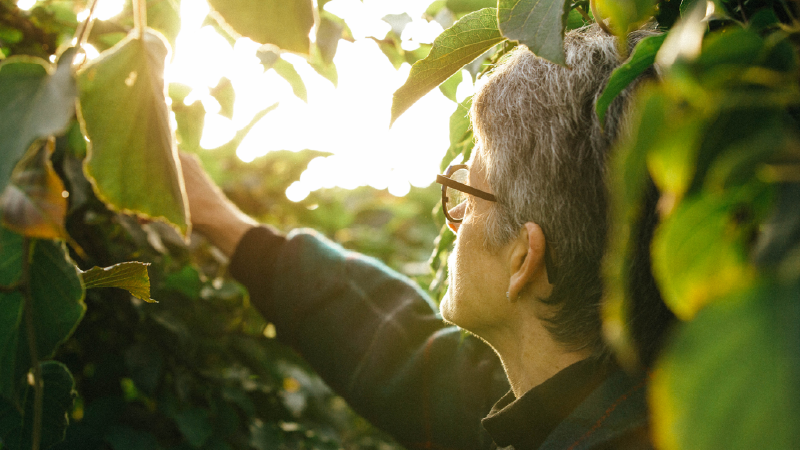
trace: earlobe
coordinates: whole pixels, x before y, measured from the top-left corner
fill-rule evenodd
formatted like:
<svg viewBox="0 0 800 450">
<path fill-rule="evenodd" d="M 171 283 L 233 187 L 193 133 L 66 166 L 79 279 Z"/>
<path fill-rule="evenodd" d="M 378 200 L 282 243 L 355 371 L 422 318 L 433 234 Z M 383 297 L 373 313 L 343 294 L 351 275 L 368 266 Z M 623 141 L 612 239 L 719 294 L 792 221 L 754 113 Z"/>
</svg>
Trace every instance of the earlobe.
<svg viewBox="0 0 800 450">
<path fill-rule="evenodd" d="M 543 231 L 539 225 L 529 221 L 523 226 L 517 239 L 518 243 L 512 251 L 510 256 L 511 272 L 507 295 L 510 301 L 516 301 L 521 291 L 527 287 L 536 298 L 548 298 L 552 290 L 552 286 L 548 280 L 545 261 L 546 241 Z"/>
</svg>

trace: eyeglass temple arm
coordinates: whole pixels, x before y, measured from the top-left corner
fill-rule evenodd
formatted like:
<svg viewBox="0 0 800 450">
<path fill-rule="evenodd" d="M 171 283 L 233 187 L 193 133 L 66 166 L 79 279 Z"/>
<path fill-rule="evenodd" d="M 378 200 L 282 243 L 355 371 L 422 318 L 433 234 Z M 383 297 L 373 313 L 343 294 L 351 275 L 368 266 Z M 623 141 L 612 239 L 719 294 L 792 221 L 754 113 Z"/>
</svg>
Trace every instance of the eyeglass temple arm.
<svg viewBox="0 0 800 450">
<path fill-rule="evenodd" d="M 472 187 L 468 185 L 458 182 L 441 175 L 437 175 L 436 182 L 450 188 L 490 201 L 496 202 L 497 200 L 495 196 L 491 194 Z"/>
</svg>

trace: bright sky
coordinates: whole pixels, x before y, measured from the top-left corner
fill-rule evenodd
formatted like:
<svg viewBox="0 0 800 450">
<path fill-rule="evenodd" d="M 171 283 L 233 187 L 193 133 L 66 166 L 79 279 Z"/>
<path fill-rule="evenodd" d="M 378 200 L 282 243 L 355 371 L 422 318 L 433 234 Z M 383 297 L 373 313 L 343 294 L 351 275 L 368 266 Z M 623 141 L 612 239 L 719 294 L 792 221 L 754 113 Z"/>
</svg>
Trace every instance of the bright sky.
<svg viewBox="0 0 800 450">
<path fill-rule="evenodd" d="M 414 20 L 403 33 L 403 47 L 410 50 L 420 43 L 430 43 L 443 29 L 435 22 L 429 23 L 420 17 L 432 0 L 333 0 L 325 5 L 325 9 L 345 19 L 356 41 L 352 43 L 340 39 L 335 61 L 338 72 L 338 88 L 318 74 L 298 55 L 285 55 L 285 59 L 293 64 L 305 83 L 308 93 L 308 104 L 295 97 L 288 83 L 272 70 L 265 71 L 255 55 L 259 45 L 246 38 L 240 39 L 232 46 L 211 27 L 201 26 L 209 10 L 206 0 L 181 0 L 181 29 L 166 76 L 168 82 L 180 82 L 194 88 L 186 103 L 201 99 L 207 111 L 201 147 L 214 148 L 226 142 L 260 110 L 276 102 L 281 104 L 253 128 L 238 150 L 240 159 L 249 161 L 270 151 L 311 149 L 329 152 L 334 156 L 314 159 L 299 180 L 287 189 L 287 197 L 298 202 L 314 190 L 336 186 L 350 189 L 364 185 L 387 190 L 398 197 L 407 194 L 411 185 L 423 187 L 433 182 L 440 161 L 448 145 L 448 120 L 456 106 L 436 89 L 415 104 L 389 128 L 392 93 L 405 82 L 411 66 L 404 64 L 397 71 L 368 36 L 383 38 L 391 26 L 380 19 L 388 14 L 407 13 Z M 224 76 L 231 80 L 237 95 L 232 120 L 218 114 L 220 105 L 208 92 Z M 100 0 L 96 13 L 99 19 L 108 19 L 121 12 L 123 0 Z M 460 100 L 471 94 L 473 89 L 470 76 L 466 76 L 457 93 Z M 28 9 L 35 5 L 35 0 L 18 0 L 18 7 Z"/>
</svg>

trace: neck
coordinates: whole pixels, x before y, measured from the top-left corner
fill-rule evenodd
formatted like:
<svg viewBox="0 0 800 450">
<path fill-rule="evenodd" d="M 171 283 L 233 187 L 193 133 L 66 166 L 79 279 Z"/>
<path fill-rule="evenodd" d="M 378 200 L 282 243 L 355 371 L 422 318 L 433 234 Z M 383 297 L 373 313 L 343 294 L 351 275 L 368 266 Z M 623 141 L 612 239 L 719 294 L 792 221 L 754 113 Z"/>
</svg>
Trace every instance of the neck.
<svg viewBox="0 0 800 450">
<path fill-rule="evenodd" d="M 586 350 L 571 352 L 564 350 L 562 346 L 555 341 L 540 319 L 531 316 L 528 320 L 521 320 L 509 332 L 495 337 L 489 342 L 500 358 L 514 394 L 518 398 L 531 389 L 539 385 L 565 368 L 588 357 L 590 352 Z"/>
</svg>

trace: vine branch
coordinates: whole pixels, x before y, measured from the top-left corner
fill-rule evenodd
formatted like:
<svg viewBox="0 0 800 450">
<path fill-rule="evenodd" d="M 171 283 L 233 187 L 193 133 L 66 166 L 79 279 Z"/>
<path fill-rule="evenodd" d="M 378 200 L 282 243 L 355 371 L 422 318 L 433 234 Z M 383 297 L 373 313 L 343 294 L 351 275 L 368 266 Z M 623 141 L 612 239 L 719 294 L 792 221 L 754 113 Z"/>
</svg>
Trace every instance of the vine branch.
<svg viewBox="0 0 800 450">
<path fill-rule="evenodd" d="M 25 316 L 27 337 L 33 375 L 34 401 L 34 414 L 32 436 L 32 450 L 39 450 L 41 442 L 43 404 L 43 387 L 41 369 L 39 364 L 36 338 L 36 334 L 34 328 L 33 305 L 30 284 L 30 269 L 31 249 L 34 244 L 29 238 L 25 238 L 23 242 L 23 267 L 22 272 L 21 285 L 24 297 L 24 312 Z"/>
<path fill-rule="evenodd" d="M 144 38 L 144 33 L 147 26 L 146 0 L 133 0 L 133 7 L 134 25 L 138 32 L 140 38 Z"/>
</svg>

